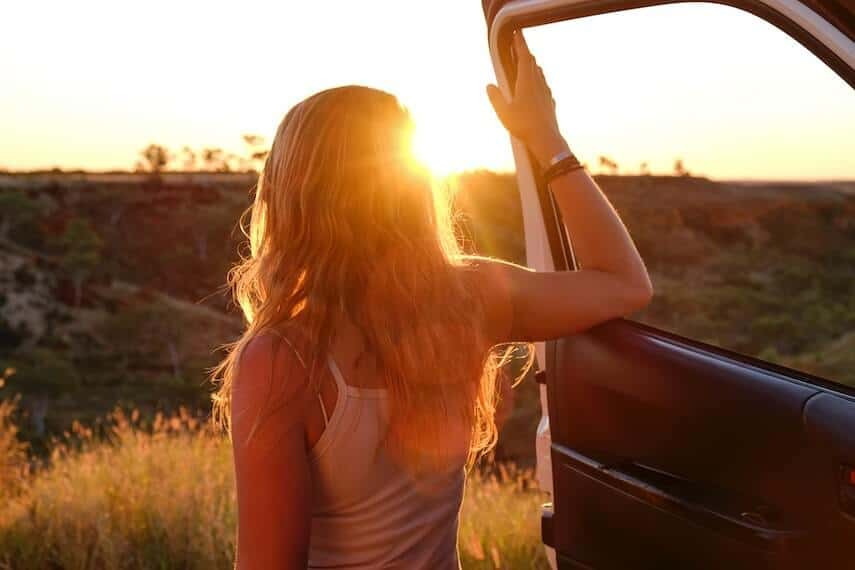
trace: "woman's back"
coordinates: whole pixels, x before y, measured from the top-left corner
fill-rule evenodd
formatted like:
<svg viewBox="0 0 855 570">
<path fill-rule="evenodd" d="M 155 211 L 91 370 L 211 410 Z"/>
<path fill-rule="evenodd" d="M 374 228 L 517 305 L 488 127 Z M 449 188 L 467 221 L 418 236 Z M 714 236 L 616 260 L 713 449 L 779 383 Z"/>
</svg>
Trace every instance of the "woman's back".
<svg viewBox="0 0 855 570">
<path fill-rule="evenodd" d="M 312 483 L 311 535 L 309 557 L 309 568 L 420 568 L 457 569 L 457 532 L 459 511 L 463 495 L 465 452 L 469 442 L 460 441 L 462 453 L 459 460 L 441 470 L 436 469 L 416 475 L 395 460 L 384 447 L 383 442 L 389 422 L 388 391 L 381 388 L 362 388 L 348 385 L 334 357 L 330 355 L 327 362 L 337 391 L 333 408 L 325 403 L 322 409 L 330 409 L 324 430 L 310 452 Z"/>
</svg>

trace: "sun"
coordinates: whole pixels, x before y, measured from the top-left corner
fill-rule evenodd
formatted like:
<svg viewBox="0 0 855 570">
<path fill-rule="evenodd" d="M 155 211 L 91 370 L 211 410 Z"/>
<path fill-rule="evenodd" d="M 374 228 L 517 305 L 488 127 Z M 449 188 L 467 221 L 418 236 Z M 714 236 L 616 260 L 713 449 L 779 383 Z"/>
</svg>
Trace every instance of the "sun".
<svg viewBox="0 0 855 570">
<path fill-rule="evenodd" d="M 415 160 L 425 165 L 436 177 L 445 177 L 453 173 L 460 172 L 467 169 L 469 165 L 466 159 L 466 152 L 461 147 L 460 141 L 456 141 L 449 137 L 449 131 L 436 124 L 430 124 L 422 119 L 414 130 L 412 142 L 412 150 Z"/>
</svg>

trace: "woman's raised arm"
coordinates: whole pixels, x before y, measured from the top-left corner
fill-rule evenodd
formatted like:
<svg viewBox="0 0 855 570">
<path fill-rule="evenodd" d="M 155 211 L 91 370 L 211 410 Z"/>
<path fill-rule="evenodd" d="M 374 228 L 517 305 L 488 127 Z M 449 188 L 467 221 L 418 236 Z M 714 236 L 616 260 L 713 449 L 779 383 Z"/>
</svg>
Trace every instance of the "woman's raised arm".
<svg viewBox="0 0 855 570">
<path fill-rule="evenodd" d="M 508 263 L 484 261 L 481 265 L 485 285 L 490 291 L 494 312 L 505 317 L 495 317 L 492 322 L 500 323 L 495 334 L 498 342 L 527 340 L 534 341 L 550 339 L 580 331 L 610 319 L 626 315 L 645 306 L 652 298 L 652 286 L 644 264 L 619 216 L 593 179 L 581 168 L 560 175 L 552 180 L 550 187 L 572 239 L 574 252 L 580 267 L 578 271 L 536 272 Z M 569 150 L 557 124 L 554 100 L 541 70 L 525 43 L 521 32 L 516 32 L 514 40 L 518 63 L 517 77 L 513 98 L 507 101 L 495 85 L 488 86 L 488 95 L 500 119 L 507 129 L 530 148 L 540 164 L 548 164 L 552 158 Z"/>
</svg>

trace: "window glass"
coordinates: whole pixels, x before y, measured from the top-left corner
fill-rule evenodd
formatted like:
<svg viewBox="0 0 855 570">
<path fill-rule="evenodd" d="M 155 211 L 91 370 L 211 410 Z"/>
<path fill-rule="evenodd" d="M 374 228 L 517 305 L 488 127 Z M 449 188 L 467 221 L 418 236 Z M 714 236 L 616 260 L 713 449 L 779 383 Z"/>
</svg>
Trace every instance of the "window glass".
<svg viewBox="0 0 855 570">
<path fill-rule="evenodd" d="M 640 9 L 527 29 L 525 36 L 551 84 L 562 129 L 572 148 L 587 165 L 624 219 L 652 274 L 656 295 L 651 305 L 633 318 L 655 327 L 855 387 L 855 136 L 855 92 L 832 70 L 789 36 L 753 15 L 720 5 L 684 4 Z"/>
</svg>

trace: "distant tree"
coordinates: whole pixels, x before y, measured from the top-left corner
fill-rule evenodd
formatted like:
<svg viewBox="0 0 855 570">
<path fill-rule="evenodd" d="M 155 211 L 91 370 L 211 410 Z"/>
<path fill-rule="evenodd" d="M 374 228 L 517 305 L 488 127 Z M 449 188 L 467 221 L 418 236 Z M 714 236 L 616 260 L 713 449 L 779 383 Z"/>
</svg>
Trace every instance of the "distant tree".
<svg viewBox="0 0 855 570">
<path fill-rule="evenodd" d="M 67 225 L 59 239 L 59 243 L 63 250 L 61 265 L 70 276 L 74 287 L 74 305 L 79 307 L 82 300 L 82 292 L 84 283 L 99 265 L 102 259 L 103 242 L 87 221 L 81 218 L 73 218 Z"/>
<path fill-rule="evenodd" d="M 674 165 L 674 172 L 676 176 L 690 176 L 690 172 L 685 168 L 682 158 L 676 158 Z"/>
<path fill-rule="evenodd" d="M 188 318 L 181 312 L 160 301 L 155 300 L 150 302 L 126 308 L 101 325 L 100 334 L 110 339 L 113 346 L 122 353 L 127 361 L 135 362 L 141 360 L 149 361 L 153 358 L 165 357 L 174 377 L 181 378 L 188 350 L 188 331 L 192 329 Z"/>
<path fill-rule="evenodd" d="M 612 175 L 617 174 L 618 170 L 618 164 L 607 156 L 602 155 L 598 157 L 598 161 L 601 168 L 605 168 L 609 170 Z"/>
<path fill-rule="evenodd" d="M 225 172 L 240 171 L 246 169 L 247 165 L 246 159 L 234 153 L 226 153 L 224 156 L 223 164 L 219 172 Z"/>
<path fill-rule="evenodd" d="M 243 134 L 242 137 L 243 140 L 248 147 L 256 147 L 264 144 L 264 138 L 261 136 L 256 134 Z"/>
<path fill-rule="evenodd" d="M 73 363 L 64 353 L 44 347 L 37 347 L 16 356 L 13 361 L 1 364 L 6 370 L 4 377 L 13 389 L 27 394 L 30 421 L 35 435 L 42 436 L 46 433 L 46 420 L 51 400 L 78 389 L 80 381 L 80 376 Z"/>
<path fill-rule="evenodd" d="M 192 236 L 197 258 L 203 262 L 207 261 L 212 240 L 218 245 L 225 247 L 229 232 L 235 221 L 235 213 L 228 208 L 224 208 L 220 205 L 186 205 L 181 208 L 176 217 L 183 234 Z"/>
<path fill-rule="evenodd" d="M 640 168 L 640 174 L 643 175 L 649 175 L 650 173 L 649 166 L 647 162 L 646 161 L 641 163 Z"/>
<path fill-rule="evenodd" d="M 147 171 L 157 174 L 163 171 L 172 159 L 172 156 L 166 147 L 155 144 L 150 144 L 139 152 L 143 160 L 143 164 L 147 166 Z"/>
<path fill-rule="evenodd" d="M 116 226 L 129 206 L 129 203 L 125 200 L 116 200 L 110 209 L 110 214 L 108 220 L 110 225 L 114 227 Z"/>
<path fill-rule="evenodd" d="M 181 150 L 182 164 L 183 170 L 188 171 L 192 171 L 196 169 L 196 165 L 197 159 L 196 152 L 190 147 L 185 145 Z"/>
<path fill-rule="evenodd" d="M 251 134 L 244 134 L 242 137 L 244 142 L 248 149 L 249 155 L 249 160 L 251 161 L 254 170 L 259 172 L 270 150 L 266 147 L 264 138 L 259 135 Z"/>
<path fill-rule="evenodd" d="M 206 147 L 201 150 L 201 157 L 206 170 L 219 172 L 228 171 L 228 167 L 224 151 L 220 148 L 214 147 Z"/>
<path fill-rule="evenodd" d="M 38 217 L 40 210 L 38 203 L 28 198 L 26 194 L 18 190 L 5 190 L 0 192 L 0 240 L 7 240 L 13 229 L 34 222 Z"/>
</svg>

